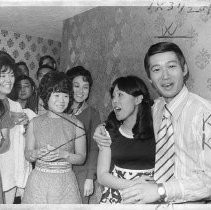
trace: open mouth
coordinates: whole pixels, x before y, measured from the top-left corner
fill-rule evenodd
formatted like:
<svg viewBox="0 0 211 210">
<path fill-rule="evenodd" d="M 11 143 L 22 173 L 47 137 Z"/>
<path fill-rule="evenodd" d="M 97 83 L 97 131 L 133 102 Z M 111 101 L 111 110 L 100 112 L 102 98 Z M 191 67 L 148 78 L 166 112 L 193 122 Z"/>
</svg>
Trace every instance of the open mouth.
<svg viewBox="0 0 211 210">
<path fill-rule="evenodd" d="M 114 106 L 114 111 L 115 113 L 119 113 L 121 110 L 121 108 L 116 106 L 115 108 Z"/>
<path fill-rule="evenodd" d="M 166 84 L 162 84 L 161 86 L 166 89 L 169 89 L 173 87 L 173 83 L 164 83 Z"/>
</svg>

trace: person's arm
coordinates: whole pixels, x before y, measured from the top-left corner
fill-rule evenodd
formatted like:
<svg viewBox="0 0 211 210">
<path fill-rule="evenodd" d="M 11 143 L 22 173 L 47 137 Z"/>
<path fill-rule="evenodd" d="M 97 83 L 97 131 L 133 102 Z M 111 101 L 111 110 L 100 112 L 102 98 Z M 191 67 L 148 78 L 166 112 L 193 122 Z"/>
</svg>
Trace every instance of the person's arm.
<svg viewBox="0 0 211 210">
<path fill-rule="evenodd" d="M 91 109 L 90 114 L 90 123 L 89 130 L 87 130 L 87 140 L 89 141 L 88 144 L 90 144 L 88 149 L 87 160 L 87 166 L 86 179 L 84 185 L 84 196 L 88 196 L 92 194 L 94 190 L 94 179 L 96 179 L 97 162 L 98 152 L 98 147 L 96 142 L 94 141 L 93 136 L 95 130 L 97 126 L 101 121 L 100 119 L 100 115 L 98 111 L 94 109 Z"/>
<path fill-rule="evenodd" d="M 91 111 L 90 130 L 86 133 L 90 132 L 90 136 L 89 134 L 87 134 L 87 139 L 89 135 L 90 137 L 89 142 L 90 143 L 90 147 L 87 156 L 87 170 L 86 179 L 95 179 L 97 166 L 98 148 L 97 143 L 94 141 L 93 136 L 95 130 L 97 126 L 100 122 L 100 118 L 99 111 L 98 113 L 95 109 L 92 113 Z"/>
<path fill-rule="evenodd" d="M 28 162 L 33 162 L 37 160 L 39 158 L 40 158 L 48 152 L 47 148 L 36 149 L 35 142 L 35 138 L 33 130 L 33 120 L 29 123 L 26 135 L 25 151 L 24 152 L 26 160 L 30 161 Z"/>
<path fill-rule="evenodd" d="M 191 133 L 189 137 L 193 142 L 193 145 L 186 145 L 189 147 L 194 145 L 193 149 L 195 152 L 190 152 L 183 146 L 185 148 L 179 148 L 184 154 L 183 161 L 187 167 L 185 172 L 183 172 L 183 176 L 176 175 L 177 177 L 168 181 L 168 182 L 163 183 L 166 195 L 165 202 L 178 202 L 195 201 L 205 199 L 211 199 L 211 166 L 210 162 L 211 154 L 211 141 L 210 143 L 211 135 L 211 118 L 209 113 L 206 114 L 202 113 L 200 117 L 196 117 L 188 123 L 191 125 L 189 132 Z M 131 203 L 138 199 L 140 199 L 139 203 L 151 203 L 157 201 L 160 197 L 158 193 L 158 188 L 157 184 L 138 184 L 123 191 L 123 197 L 125 203 Z M 193 166 L 190 168 L 188 164 Z M 177 172 L 181 169 L 176 169 Z"/>
<path fill-rule="evenodd" d="M 109 173 L 111 161 L 111 148 L 109 147 L 103 147 L 102 150 L 99 150 L 98 160 L 97 169 L 97 177 L 98 181 L 101 185 L 115 189 L 121 190 L 130 186 L 134 184 L 135 182 L 135 181 L 123 179 L 121 179 L 112 175 L 113 174 Z"/>
<path fill-rule="evenodd" d="M 10 146 L 10 129 L 12 124 L 12 120 L 11 119 L 9 110 L 7 106 L 5 105 L 4 104 L 5 111 L 3 115 L 1 116 L 0 121 L 0 133 L 1 131 L 0 136 L 0 154 L 4 153 L 8 151 Z"/>
<path fill-rule="evenodd" d="M 86 140 L 85 131 L 83 129 L 76 127 L 76 131 L 75 148 L 75 153 L 71 153 L 67 151 L 65 151 L 61 149 L 58 150 L 58 157 L 57 159 L 63 158 L 65 159 L 72 164 L 79 164 L 77 165 L 83 164 L 86 158 Z M 83 128 L 84 127 L 82 123 L 79 121 L 77 121 L 77 124 L 78 126 Z"/>
<path fill-rule="evenodd" d="M 0 139 L 0 154 L 4 153 L 8 151 L 10 146 L 10 141 L 9 132 L 10 132 L 8 128 L 2 128 L 0 132 L 1 132 Z"/>
</svg>

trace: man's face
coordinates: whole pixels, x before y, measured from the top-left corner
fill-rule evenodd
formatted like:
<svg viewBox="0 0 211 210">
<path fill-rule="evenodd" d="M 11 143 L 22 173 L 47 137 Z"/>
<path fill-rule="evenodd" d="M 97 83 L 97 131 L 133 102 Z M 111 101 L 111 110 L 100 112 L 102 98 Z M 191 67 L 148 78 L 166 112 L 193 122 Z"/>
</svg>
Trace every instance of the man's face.
<svg viewBox="0 0 211 210">
<path fill-rule="evenodd" d="M 24 65 L 19 65 L 18 68 L 18 73 L 17 71 L 18 76 L 23 75 L 29 76 L 29 69 Z"/>
<path fill-rule="evenodd" d="M 48 58 L 47 58 L 44 60 L 42 65 L 47 65 L 55 69 L 55 68 L 54 64 L 52 60 Z"/>
<path fill-rule="evenodd" d="M 18 98 L 22 100 L 26 100 L 32 95 L 33 91 L 32 86 L 29 80 L 25 79 L 23 81 L 22 79 L 18 85 L 17 84 L 18 94 Z"/>
<path fill-rule="evenodd" d="M 174 52 L 170 51 L 168 52 L 160 53 L 150 56 L 149 61 L 150 79 L 153 85 L 164 98 L 167 103 L 168 103 L 182 90 L 184 83 L 184 77 L 187 73 L 187 67 L 185 63 L 184 68 L 183 70 L 180 63 L 180 62 L 177 56 Z"/>
</svg>

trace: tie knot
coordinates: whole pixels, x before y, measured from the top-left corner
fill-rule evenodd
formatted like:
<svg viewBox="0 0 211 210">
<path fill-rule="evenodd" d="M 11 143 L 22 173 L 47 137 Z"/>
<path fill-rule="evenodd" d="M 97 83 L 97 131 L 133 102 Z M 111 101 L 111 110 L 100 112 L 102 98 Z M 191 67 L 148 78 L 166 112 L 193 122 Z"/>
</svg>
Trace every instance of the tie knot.
<svg viewBox="0 0 211 210">
<path fill-rule="evenodd" d="M 168 110 L 166 103 L 164 106 L 164 112 L 163 116 L 166 118 L 170 118 L 172 114 L 171 113 L 169 109 Z"/>
</svg>

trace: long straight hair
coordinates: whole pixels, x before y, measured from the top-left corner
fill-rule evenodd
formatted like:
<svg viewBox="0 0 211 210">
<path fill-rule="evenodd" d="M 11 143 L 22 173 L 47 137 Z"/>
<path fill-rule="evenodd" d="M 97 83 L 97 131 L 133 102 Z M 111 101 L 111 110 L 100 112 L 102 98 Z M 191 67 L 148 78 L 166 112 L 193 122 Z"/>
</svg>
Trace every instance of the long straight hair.
<svg viewBox="0 0 211 210">
<path fill-rule="evenodd" d="M 112 98 L 114 88 L 117 86 L 119 90 L 120 90 L 126 93 L 135 97 L 142 95 L 143 96 L 143 100 L 142 101 L 138 106 L 138 111 L 137 115 L 136 122 L 132 130 L 135 139 L 139 140 L 143 140 L 151 138 L 154 136 L 153 127 L 151 108 L 152 104 L 153 106 L 153 101 L 151 100 L 150 95 L 148 91 L 148 89 L 143 80 L 136 76 L 130 75 L 129 76 L 117 78 L 113 83 L 110 89 L 110 94 Z M 107 120 L 106 127 L 108 130 L 112 130 L 118 128 L 121 124 L 122 122 L 117 120 L 114 111 L 112 111 L 109 116 Z"/>
</svg>

